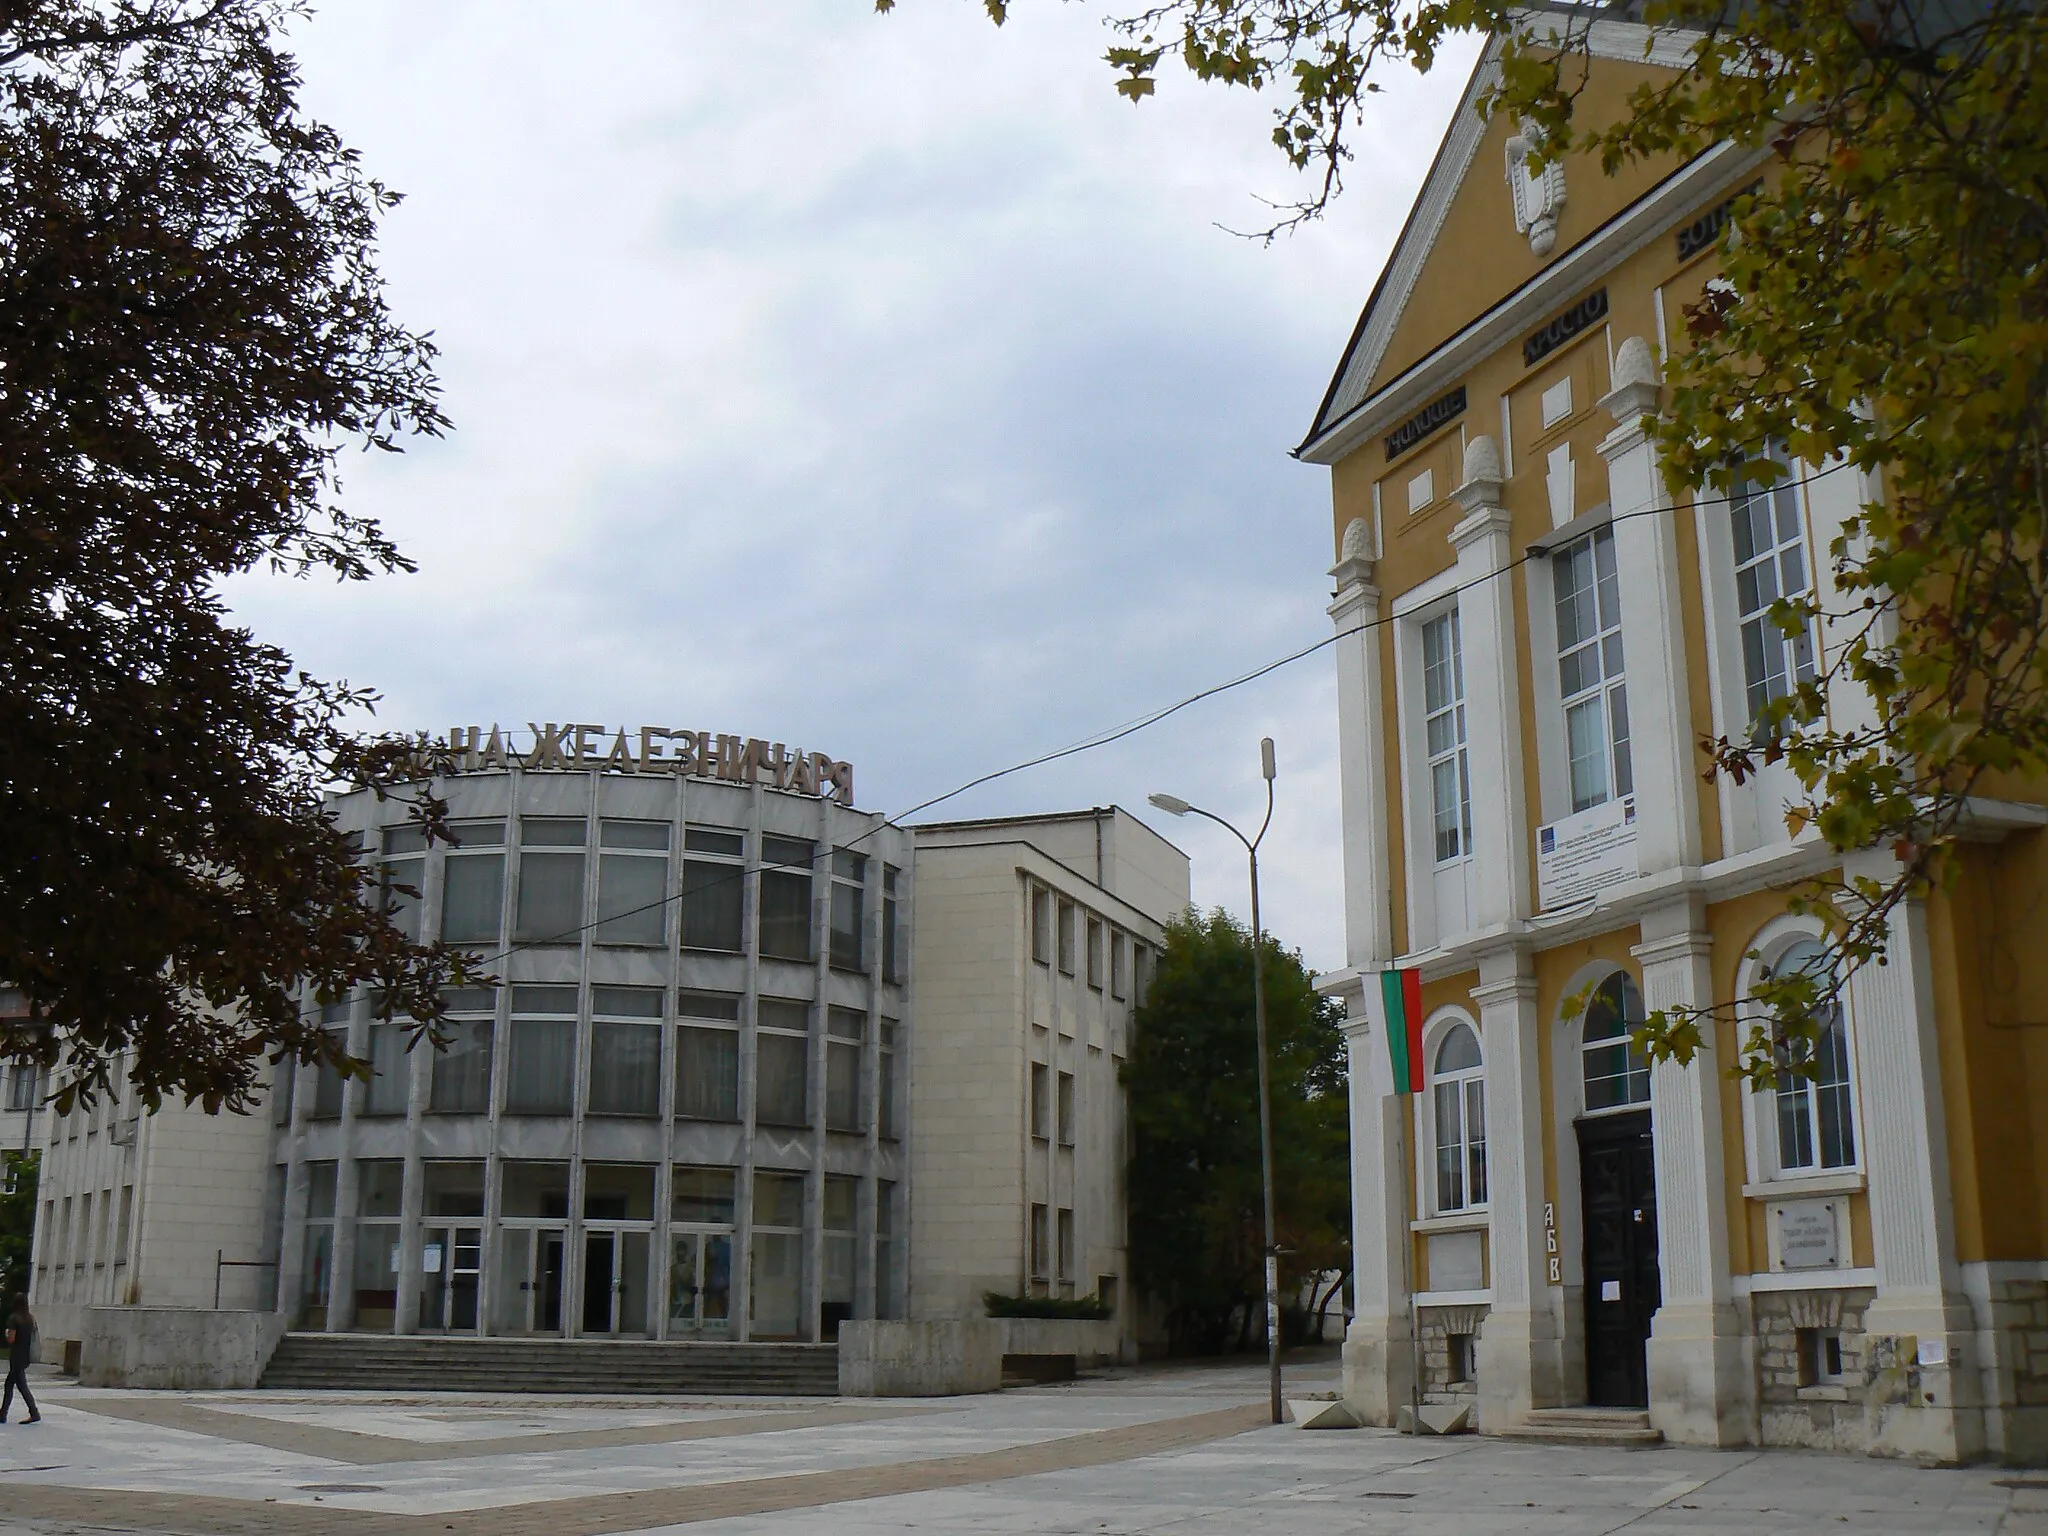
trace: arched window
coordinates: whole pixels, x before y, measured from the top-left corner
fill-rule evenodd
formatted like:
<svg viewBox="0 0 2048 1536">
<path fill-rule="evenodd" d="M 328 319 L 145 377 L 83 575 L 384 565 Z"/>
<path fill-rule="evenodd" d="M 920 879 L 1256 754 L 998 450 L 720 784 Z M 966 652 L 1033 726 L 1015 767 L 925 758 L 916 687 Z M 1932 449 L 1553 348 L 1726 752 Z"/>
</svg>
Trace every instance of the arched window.
<svg viewBox="0 0 2048 1536">
<path fill-rule="evenodd" d="M 1437 1211 L 1444 1214 L 1484 1206 L 1487 1194 L 1483 1064 L 1478 1040 L 1472 1028 L 1462 1021 L 1454 1023 L 1439 1040 L 1434 1057 L 1432 1075 L 1437 1161 Z"/>
<path fill-rule="evenodd" d="M 1629 1035 L 1644 1022 L 1645 1014 L 1639 989 L 1627 973 L 1617 970 L 1597 986 L 1586 1007 L 1582 1037 L 1582 1063 L 1585 1111 L 1590 1114 L 1623 1109 L 1650 1102 L 1650 1066 L 1646 1056 Z"/>
<path fill-rule="evenodd" d="M 1819 1017 L 1809 1076 L 1794 1066 L 1791 1049 L 1781 1040 L 1778 1059 L 1784 1070 L 1775 1090 L 1779 1170 L 1786 1172 L 1831 1170 L 1855 1165 L 1856 1144 L 1846 1031 L 1838 1004 L 1831 1003 Z M 1816 939 L 1801 938 L 1785 948 L 1764 973 L 1768 976 L 1804 972 L 1819 981 L 1830 974 L 1834 961 Z"/>
</svg>

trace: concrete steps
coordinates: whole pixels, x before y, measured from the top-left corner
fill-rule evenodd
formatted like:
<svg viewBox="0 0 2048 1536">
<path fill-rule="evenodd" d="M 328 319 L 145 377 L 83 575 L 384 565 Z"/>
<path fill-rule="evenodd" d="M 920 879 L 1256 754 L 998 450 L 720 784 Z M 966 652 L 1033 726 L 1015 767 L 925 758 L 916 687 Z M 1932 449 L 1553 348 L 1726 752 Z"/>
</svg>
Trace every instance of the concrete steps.
<svg viewBox="0 0 2048 1536">
<path fill-rule="evenodd" d="M 1534 1409 L 1516 1423 L 1497 1431 L 1503 1437 L 1547 1442 L 1619 1447 L 1645 1447 L 1663 1443 L 1662 1433 L 1651 1426 L 1647 1411 L 1618 1408 L 1579 1407 Z"/>
<path fill-rule="evenodd" d="M 838 1392 L 837 1345 L 476 1338 L 355 1334 L 290 1333 L 280 1343 L 262 1376 L 262 1388 L 299 1390 L 517 1392 L 609 1394 L 699 1393 L 832 1396 Z"/>
</svg>

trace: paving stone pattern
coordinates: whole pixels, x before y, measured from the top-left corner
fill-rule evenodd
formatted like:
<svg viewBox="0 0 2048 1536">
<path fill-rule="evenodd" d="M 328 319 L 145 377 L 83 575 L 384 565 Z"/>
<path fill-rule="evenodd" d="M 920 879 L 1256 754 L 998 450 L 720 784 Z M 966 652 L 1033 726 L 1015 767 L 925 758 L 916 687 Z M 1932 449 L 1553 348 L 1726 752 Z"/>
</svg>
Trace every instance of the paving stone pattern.
<svg viewBox="0 0 2048 1536">
<path fill-rule="evenodd" d="M 868 1536 L 881 1533 L 1098 1533 L 1102 1536 L 1454 1536 L 1700 1536 L 1838 1531 L 1848 1536 L 2048 1536 L 2048 1475 L 1988 1468 L 1930 1469 L 1860 1457 L 1789 1451 L 1626 1450 L 1536 1445 L 1472 1437 L 1411 1439 L 1380 1431 L 1312 1432 L 1267 1426 L 1258 1367 L 1115 1372 L 1105 1379 L 958 1400 L 882 1403 L 600 1400 L 97 1393 L 49 1383 L 44 1425 L 0 1429 L 0 1536 L 143 1530 L 193 1536 L 590 1536 L 689 1529 L 693 1536 Z M 1291 1391 L 1333 1386 L 1334 1372 L 1298 1372 Z"/>
</svg>

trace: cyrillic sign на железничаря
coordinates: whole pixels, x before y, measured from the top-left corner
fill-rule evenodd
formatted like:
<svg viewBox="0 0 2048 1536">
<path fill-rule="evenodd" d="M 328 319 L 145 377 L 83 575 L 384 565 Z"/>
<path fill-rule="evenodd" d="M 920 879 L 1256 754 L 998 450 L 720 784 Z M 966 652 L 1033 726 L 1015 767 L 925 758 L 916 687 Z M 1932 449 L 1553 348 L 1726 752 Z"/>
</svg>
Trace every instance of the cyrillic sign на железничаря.
<svg viewBox="0 0 2048 1536">
<path fill-rule="evenodd" d="M 450 729 L 444 744 L 458 772 L 484 772 L 516 767 L 531 771 L 585 771 L 639 774 L 676 774 L 771 787 L 808 795 L 829 795 L 843 805 L 852 805 L 854 771 L 850 763 L 755 738 L 646 726 L 634 732 L 587 724 L 528 724 L 535 744 L 525 753 L 512 744 L 511 734 L 494 723 L 487 733 L 477 726 Z"/>
</svg>

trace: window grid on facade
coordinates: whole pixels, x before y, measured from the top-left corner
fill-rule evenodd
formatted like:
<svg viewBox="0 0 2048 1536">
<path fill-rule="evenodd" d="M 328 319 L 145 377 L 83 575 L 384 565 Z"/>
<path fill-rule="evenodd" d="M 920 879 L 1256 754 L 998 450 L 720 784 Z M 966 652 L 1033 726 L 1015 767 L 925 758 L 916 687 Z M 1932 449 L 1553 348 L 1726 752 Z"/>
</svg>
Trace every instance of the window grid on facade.
<svg viewBox="0 0 2048 1536">
<path fill-rule="evenodd" d="M 450 943 L 497 944 L 501 935 L 505 860 L 503 819 L 451 822 L 450 828 L 455 840 L 444 858 L 441 897 L 441 938 Z"/>
<path fill-rule="evenodd" d="M 1061 973 L 1070 976 L 1076 973 L 1077 923 L 1077 909 L 1073 903 L 1062 901 L 1058 904 L 1057 946 L 1058 950 L 1058 967 Z"/>
<path fill-rule="evenodd" d="M 1051 1131 L 1051 1119 L 1049 1069 L 1044 1063 L 1032 1063 L 1030 1070 L 1030 1101 L 1029 1108 L 1032 1137 L 1041 1140 L 1049 1139 Z"/>
<path fill-rule="evenodd" d="M 796 1000 L 761 998 L 757 1002 L 755 1119 L 757 1123 L 793 1127 L 810 1125 L 808 1079 L 810 1004 Z"/>
<path fill-rule="evenodd" d="M 593 987 L 588 1107 L 591 1114 L 651 1118 L 659 1114 L 661 1051 L 662 989 L 654 987 L 602 985 Z"/>
<path fill-rule="evenodd" d="M 1444 863 L 1468 856 L 1472 847 L 1471 798 L 1464 681 L 1459 613 L 1454 609 L 1422 624 L 1425 730 L 1436 862 Z"/>
<path fill-rule="evenodd" d="M 1091 916 L 1086 921 L 1086 985 L 1099 992 L 1105 986 L 1105 926 L 1101 921 Z"/>
<path fill-rule="evenodd" d="M 583 817 L 522 817 L 520 823 L 521 850 L 514 928 L 514 941 L 524 943 L 577 944 L 583 925 L 583 899 L 588 829 Z"/>
<path fill-rule="evenodd" d="M 1057 1097 L 1056 1112 L 1058 1139 L 1060 1145 L 1070 1147 L 1075 1146 L 1076 1122 L 1075 1076 L 1071 1073 L 1062 1072 L 1057 1075 Z"/>
<path fill-rule="evenodd" d="M 1432 1073 L 1436 1155 L 1436 1210 L 1447 1213 L 1483 1206 L 1488 1202 L 1483 1068 L 1478 1039 L 1470 1027 L 1462 1022 L 1452 1025 L 1437 1045 Z"/>
<path fill-rule="evenodd" d="M 510 1114 L 570 1115 L 575 1102 L 578 988 L 571 985 L 512 986 L 505 1107 Z"/>
<path fill-rule="evenodd" d="M 1060 1208 L 1057 1213 L 1057 1246 L 1056 1275 L 1064 1294 L 1071 1294 L 1075 1274 L 1077 1267 L 1075 1251 L 1076 1232 L 1074 1211 L 1070 1208 Z"/>
<path fill-rule="evenodd" d="M 867 1018 L 862 1011 L 841 1007 L 828 1009 L 826 1053 L 826 1121 L 828 1130 L 856 1134 L 866 1130 L 862 1114 L 860 1085 Z"/>
<path fill-rule="evenodd" d="M 1050 965 L 1053 958 L 1053 949 L 1050 893 L 1044 887 L 1032 886 L 1030 893 L 1030 939 L 1032 958 L 1036 963 Z"/>
<path fill-rule="evenodd" d="M 1552 554 L 1558 659 L 1572 809 L 1577 812 L 1633 792 L 1618 583 L 1612 529 L 1600 528 Z"/>
<path fill-rule="evenodd" d="M 1774 601 L 1806 596 L 1810 586 L 1806 545 L 1793 481 L 1783 476 L 1767 486 L 1745 472 L 1731 489 L 1731 511 L 1735 566 L 1735 585 L 1749 719 L 1754 722 L 1767 706 L 1817 674 L 1813 641 L 1809 625 L 1789 637 L 1768 613 Z"/>
<path fill-rule="evenodd" d="M 1031 1280 L 1042 1282 L 1050 1278 L 1050 1211 L 1045 1203 L 1033 1203 L 1030 1209 L 1029 1258 Z"/>
<path fill-rule="evenodd" d="M 495 1028 L 495 994 L 493 989 L 467 988 L 449 990 L 444 996 L 447 1017 L 443 1027 L 448 1043 L 435 1052 L 430 1064 L 429 1112 L 439 1114 L 484 1114 L 488 1112 Z"/>
<path fill-rule="evenodd" d="M 902 981 L 901 962 L 901 943 L 898 886 L 901 873 L 896 867 L 884 864 L 882 875 L 883 911 L 882 936 L 882 976 L 884 981 L 893 983 Z"/>
<path fill-rule="evenodd" d="M 1810 1045 L 1810 1056 L 1781 1039 L 1777 1051 L 1778 1080 L 1774 1088 L 1779 1169 L 1786 1172 L 1831 1170 L 1852 1167 L 1856 1161 L 1856 1142 L 1846 1034 L 1838 1005 L 1831 1004 L 1817 1020 L 1818 1030 Z M 1805 972 L 1819 979 L 1826 975 L 1832 962 L 1820 943 L 1803 939 L 1788 948 L 1772 969 L 1778 973 Z"/>
<path fill-rule="evenodd" d="M 739 1021 L 741 998 L 736 994 L 684 991 L 679 994 L 676 1057 L 675 1115 L 680 1119 L 734 1122 L 740 1119 L 739 1090 Z"/>
</svg>

